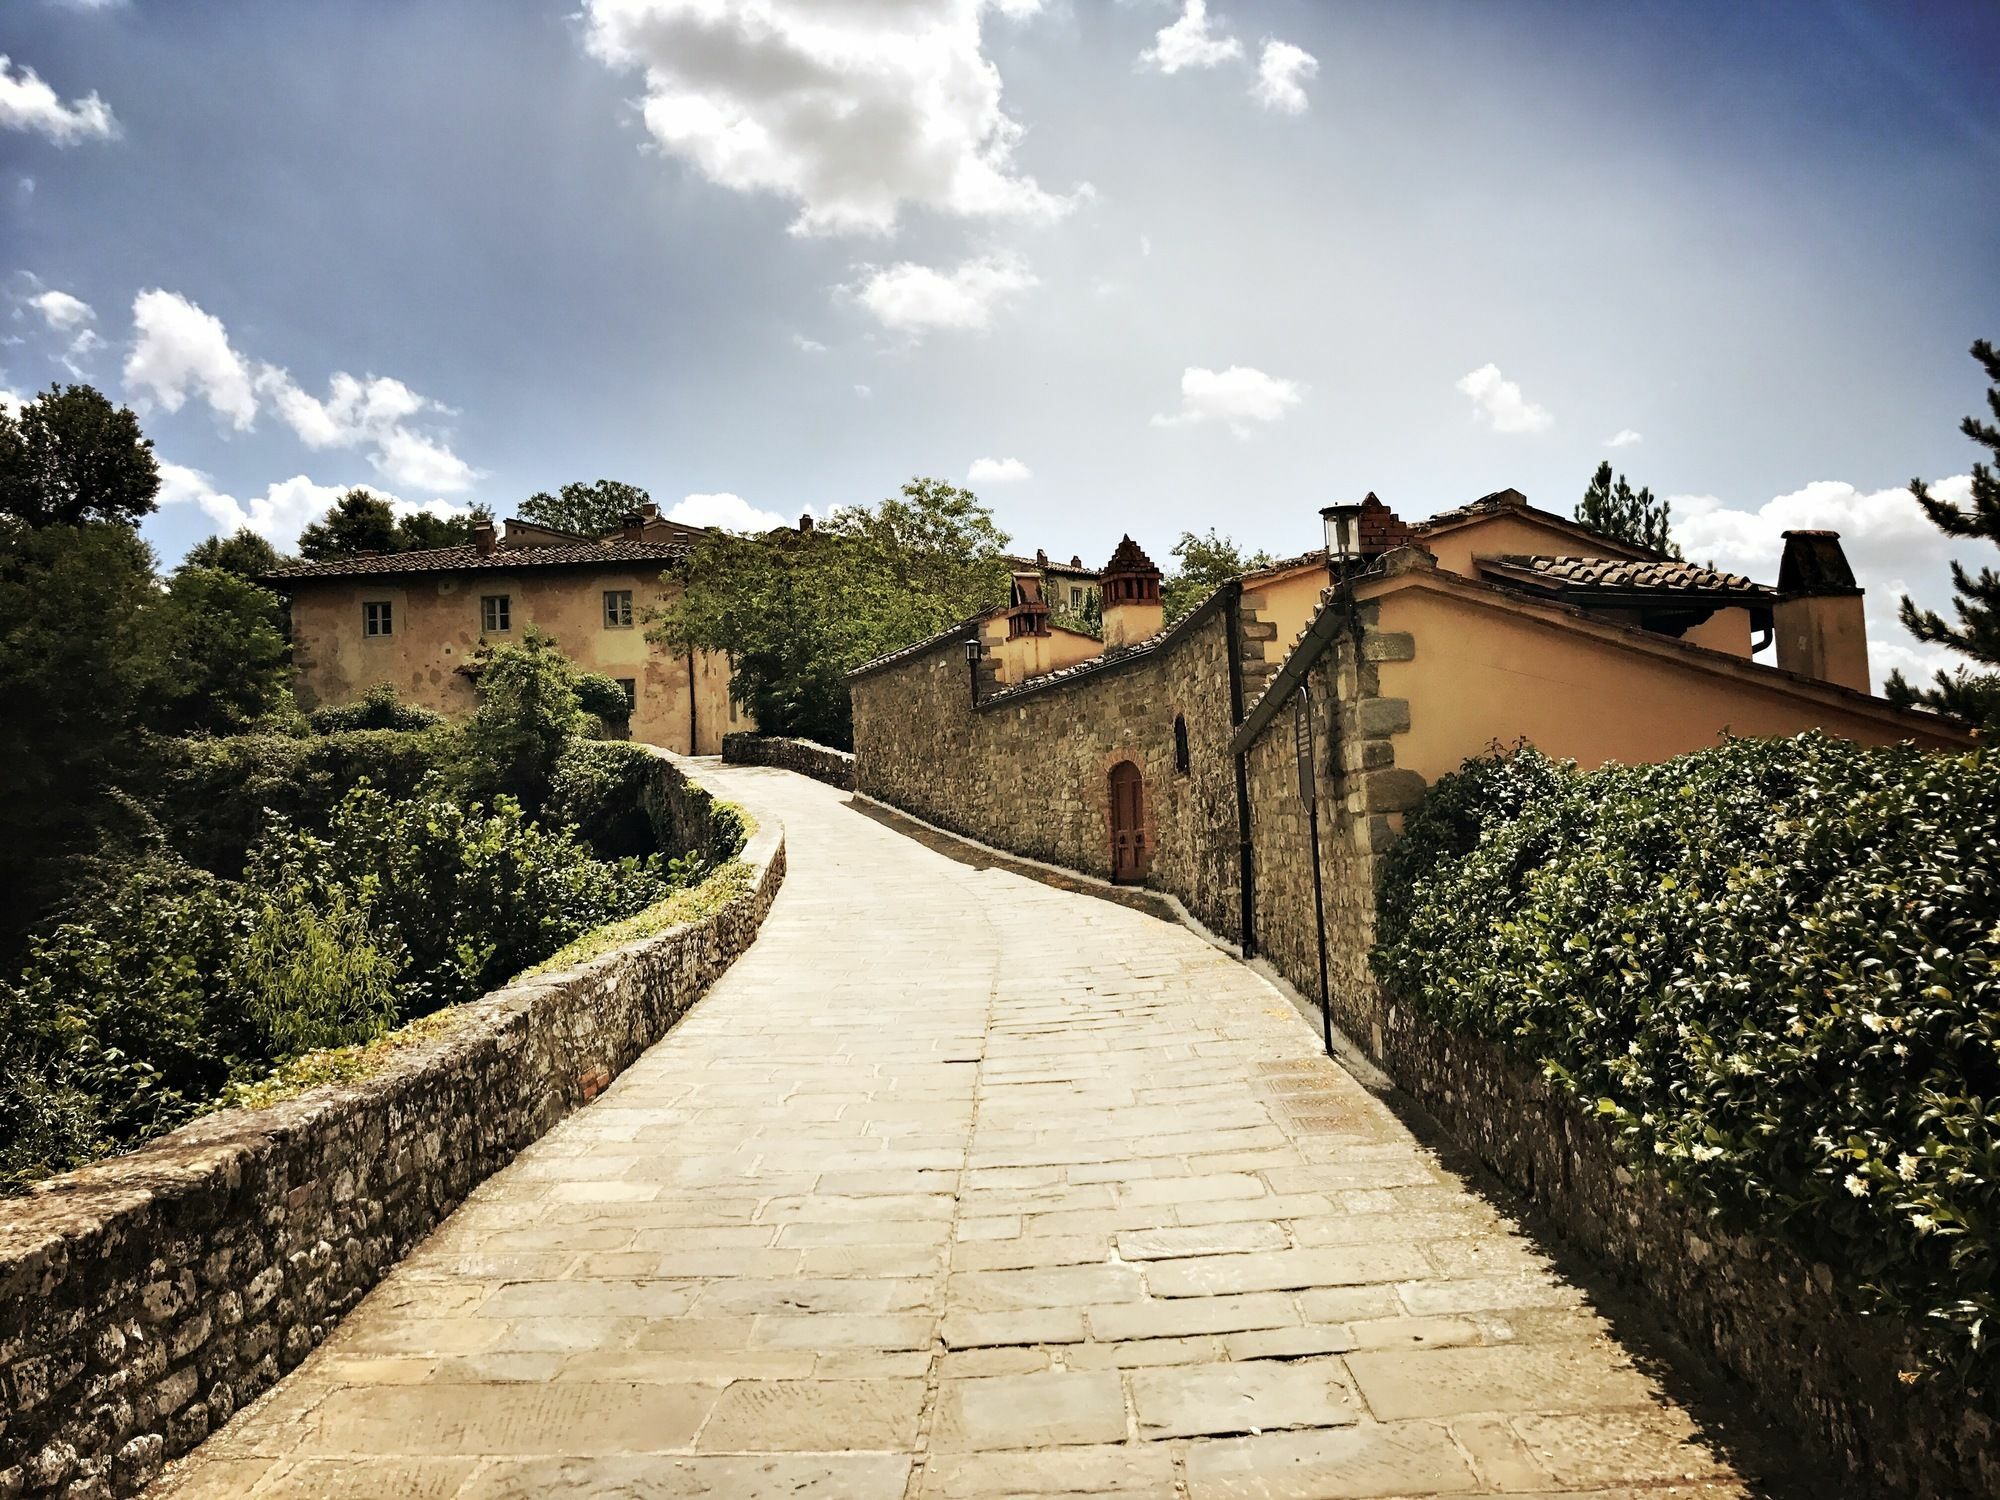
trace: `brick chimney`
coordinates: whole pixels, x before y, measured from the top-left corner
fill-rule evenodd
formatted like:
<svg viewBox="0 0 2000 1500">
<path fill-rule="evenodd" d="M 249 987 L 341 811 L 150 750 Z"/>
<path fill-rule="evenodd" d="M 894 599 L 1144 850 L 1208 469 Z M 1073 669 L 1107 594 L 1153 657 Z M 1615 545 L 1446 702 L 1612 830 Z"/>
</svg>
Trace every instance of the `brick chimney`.
<svg viewBox="0 0 2000 1500">
<path fill-rule="evenodd" d="M 814 529 L 814 519 L 809 511 L 801 515 L 798 525 L 798 531 L 803 535 L 812 533 Z"/>
<path fill-rule="evenodd" d="M 1866 693 L 1871 690 L 1862 589 L 1857 586 L 1836 532 L 1828 530 L 1787 530 L 1778 581 L 1779 600 L 1773 613 L 1778 666 L 1783 670 Z"/>
<path fill-rule="evenodd" d="M 1046 636 L 1049 632 L 1049 608 L 1043 596 L 1041 574 L 1034 572 L 1018 571 L 1013 574 L 1009 609 L 1006 614 L 1009 641 L 1025 636 Z"/>
<path fill-rule="evenodd" d="M 1133 645 L 1158 632 L 1164 626 L 1164 611 L 1161 596 L 1161 573 L 1129 535 L 1125 535 L 1103 571 L 1101 589 L 1103 636 L 1106 651 Z"/>
<path fill-rule="evenodd" d="M 490 555 L 498 544 L 498 534 L 494 521 L 486 516 L 475 519 L 472 528 L 472 540 L 480 556 Z"/>
</svg>

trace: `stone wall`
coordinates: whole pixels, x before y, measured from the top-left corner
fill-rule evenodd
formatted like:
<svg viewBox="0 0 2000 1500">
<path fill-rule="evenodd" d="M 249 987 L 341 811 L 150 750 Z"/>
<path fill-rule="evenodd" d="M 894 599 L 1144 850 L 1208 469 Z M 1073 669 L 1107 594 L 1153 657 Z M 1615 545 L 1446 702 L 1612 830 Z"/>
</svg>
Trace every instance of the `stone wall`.
<svg viewBox="0 0 2000 1500">
<path fill-rule="evenodd" d="M 856 790 L 940 826 L 1004 850 L 1109 878 L 1112 874 L 1109 774 L 1121 760 L 1134 763 L 1143 775 L 1143 819 L 1152 860 L 1145 884 L 1178 897 L 1204 925 L 1233 937 L 1238 929 L 1238 837 L 1231 737 L 1230 619 L 1238 604 L 1234 589 L 1223 591 L 1172 629 L 1141 646 L 1014 687 L 983 691 L 976 707 L 962 646 L 973 625 L 851 679 L 856 745 Z M 1241 646 L 1253 678 L 1264 672 L 1263 640 L 1245 634 Z M 1186 772 L 1177 765 L 1175 718 L 1185 719 L 1189 754 Z"/>
<path fill-rule="evenodd" d="M 714 914 L 568 970 L 521 980 L 451 1012 L 447 1033 L 397 1052 L 382 1071 L 356 1084 L 326 1087 L 261 1111 L 219 1111 L 134 1152 L 52 1180 L 0 1210 L 0 1497 L 130 1495 L 303 1358 L 382 1275 L 486 1177 L 599 1091 L 669 1028 L 753 939 L 785 870 L 781 829 L 759 829 L 741 855 L 753 871 L 748 891 Z M 710 799 L 663 759 L 657 803 L 689 816 Z"/>
<path fill-rule="evenodd" d="M 765 765 L 791 770 L 846 790 L 853 790 L 855 785 L 855 755 L 809 740 L 744 732 L 730 734 L 722 741 L 722 758 L 726 763 Z"/>
</svg>

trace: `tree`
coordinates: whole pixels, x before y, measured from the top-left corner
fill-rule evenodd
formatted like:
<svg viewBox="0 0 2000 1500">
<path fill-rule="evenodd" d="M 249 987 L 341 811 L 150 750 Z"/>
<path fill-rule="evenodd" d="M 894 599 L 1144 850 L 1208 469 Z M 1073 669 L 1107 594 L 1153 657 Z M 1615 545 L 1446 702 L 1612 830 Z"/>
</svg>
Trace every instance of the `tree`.
<svg viewBox="0 0 2000 1500">
<path fill-rule="evenodd" d="M 1621 472 L 1614 481 L 1611 463 L 1601 461 L 1583 498 L 1574 511 L 1574 519 L 1584 527 L 1616 539 L 1678 559 L 1683 555 L 1670 534 L 1670 505 L 1664 500 L 1656 501 L 1649 487 L 1634 492 Z"/>
<path fill-rule="evenodd" d="M 1975 576 L 1955 559 L 1950 565 L 1954 594 L 1955 625 L 1905 595 L 1900 604 L 1901 623 L 1920 641 L 1943 646 L 1967 656 L 1981 667 L 2000 667 L 2000 575 L 1983 566 Z M 2000 672 L 1959 668 L 1952 672 L 1938 671 L 1930 688 L 1916 688 L 1895 671 L 1884 686 L 1885 697 L 1902 706 L 1922 706 L 1974 724 L 2000 728 Z M 2000 472 L 1983 460 L 1972 464 L 1969 508 L 1934 496 L 1921 478 L 1910 481 L 1911 493 L 1932 523 L 1948 538 L 1978 538 L 2000 544 Z M 2000 350 L 1983 338 L 1972 344 L 1970 354 L 1981 365 L 1989 384 L 1986 399 L 1992 422 L 1968 415 L 1959 426 L 1962 433 L 2000 462 Z"/>
<path fill-rule="evenodd" d="M 49 387 L 48 391 L 22 405 L 16 417 L 0 408 L 0 513 L 37 527 L 108 521 L 132 523 L 154 510 L 160 479 L 150 440 L 144 437 L 130 408 L 116 407 L 92 386 Z"/>
<path fill-rule="evenodd" d="M 216 535 L 204 539 L 189 549 L 180 566 L 181 570 L 192 568 L 214 568 L 253 580 L 267 575 L 290 561 L 267 540 L 245 527 L 228 536 Z"/>
<path fill-rule="evenodd" d="M 104 794 L 128 775 L 137 759 L 139 713 L 153 663 L 148 617 L 161 605 L 150 548 L 125 524 L 96 522 L 35 528 L 0 522 L 0 683 L 6 686 L 0 715 L 0 941 L 17 934 L 50 906 L 61 889 L 67 861 L 90 845 L 105 809 Z"/>
<path fill-rule="evenodd" d="M 815 530 L 748 536 L 715 533 L 705 537 L 681 573 L 681 593 L 661 614 L 650 636 L 674 648 L 728 652 L 732 663 L 731 693 L 766 733 L 802 736 L 843 747 L 851 743 L 851 714 L 844 674 L 863 662 L 942 630 L 1007 598 L 1006 538 L 976 495 L 941 481 L 919 478 L 876 506 L 841 509 Z"/>
<path fill-rule="evenodd" d="M 566 742 L 586 728 L 577 688 L 579 670 L 557 647 L 553 637 L 529 625 L 518 643 L 491 648 L 480 660 L 477 679 L 479 706 L 464 730 L 464 777 L 478 795 L 509 794 L 536 813 L 546 800 L 555 764 Z"/>
<path fill-rule="evenodd" d="M 647 490 L 619 481 L 602 479 L 592 484 L 573 482 L 562 486 L 557 496 L 541 491 L 524 500 L 518 510 L 522 519 L 593 540 L 619 528 L 626 518 L 651 501 Z"/>
<path fill-rule="evenodd" d="M 360 487 L 348 490 L 317 522 L 305 528 L 299 539 L 300 555 L 311 562 L 351 557 L 364 552 L 391 553 L 466 545 L 472 540 L 474 527 L 480 520 L 491 520 L 490 510 L 477 506 L 464 516 L 439 516 L 427 511 L 411 511 L 398 518 L 389 502 Z"/>
<path fill-rule="evenodd" d="M 300 556 L 309 561 L 323 561 L 351 557 L 363 552 L 386 553 L 396 551 L 396 518 L 390 504 L 362 487 L 348 490 L 318 521 L 304 528 L 298 541 Z"/>
<path fill-rule="evenodd" d="M 172 577 L 165 598 L 154 607 L 147 629 L 149 718 L 156 729 L 168 733 L 239 733 L 289 704 L 289 655 L 282 602 L 276 594 L 228 570 L 184 564 Z"/>
<path fill-rule="evenodd" d="M 1184 531 L 1171 553 L 1180 563 L 1163 584 L 1162 595 L 1166 622 L 1171 623 L 1185 616 L 1221 584 L 1245 573 L 1269 566 L 1272 560 L 1263 550 L 1246 556 L 1234 541 L 1211 528 L 1204 536 Z"/>
</svg>

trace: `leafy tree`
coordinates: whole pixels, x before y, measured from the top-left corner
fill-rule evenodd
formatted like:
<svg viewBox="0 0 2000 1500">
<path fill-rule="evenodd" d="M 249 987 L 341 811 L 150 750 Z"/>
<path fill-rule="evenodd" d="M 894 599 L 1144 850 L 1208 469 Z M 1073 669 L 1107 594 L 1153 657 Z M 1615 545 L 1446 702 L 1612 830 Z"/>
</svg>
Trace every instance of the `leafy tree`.
<svg viewBox="0 0 2000 1500">
<path fill-rule="evenodd" d="M 180 568 L 209 568 L 218 569 L 252 580 L 267 575 L 291 561 L 266 539 L 245 527 L 228 536 L 214 535 L 197 542 L 183 558 Z"/>
<path fill-rule="evenodd" d="M 308 561 L 323 561 L 349 557 L 365 552 L 386 553 L 396 551 L 396 517 L 388 502 L 360 487 L 348 490 L 318 521 L 304 528 L 299 539 L 299 554 Z"/>
<path fill-rule="evenodd" d="M 130 408 L 116 407 L 92 386 L 51 386 L 48 391 L 22 405 L 17 416 L 0 409 L 0 513 L 35 527 L 72 526 L 95 521 L 134 522 L 153 511 L 160 480 L 152 449 Z"/>
<path fill-rule="evenodd" d="M 651 500 L 647 490 L 619 481 L 602 479 L 592 484 L 574 482 L 563 485 L 557 495 L 539 491 L 520 504 L 519 513 L 524 520 L 588 538 L 598 538 L 620 527 L 626 518 Z"/>
<path fill-rule="evenodd" d="M 505 794 L 516 798 L 531 811 L 538 811 L 546 800 L 557 760 L 568 740 L 583 731 L 586 721 L 578 700 L 578 669 L 557 647 L 552 637 L 529 625 L 519 643 L 492 647 L 480 661 L 477 681 L 479 706 L 464 730 L 465 781 L 480 795 Z"/>
<path fill-rule="evenodd" d="M 1224 581 L 1270 565 L 1272 558 L 1263 550 L 1246 556 L 1234 541 L 1211 528 L 1204 536 L 1184 531 L 1171 553 L 1180 563 L 1162 585 L 1162 599 L 1168 624 L 1184 617 Z"/>
<path fill-rule="evenodd" d="M 1601 461 L 1583 498 L 1574 510 L 1574 519 L 1583 526 L 1607 536 L 1675 558 L 1683 556 L 1670 534 L 1670 505 L 1664 500 L 1656 500 L 1649 487 L 1634 491 L 1621 473 L 1614 480 L 1611 463 Z"/>
<path fill-rule="evenodd" d="M 0 683 L 6 684 L 5 711 L 0 713 L 0 940 L 17 933 L 55 898 L 67 859 L 91 842 L 104 795 L 136 762 L 138 720 L 155 658 L 148 629 L 161 604 L 150 547 L 126 524 L 94 522 L 39 528 L 0 523 Z"/>
<path fill-rule="evenodd" d="M 153 611 L 148 630 L 151 718 L 156 728 L 169 733 L 238 733 L 289 704 L 289 649 L 284 632 L 284 612 L 279 596 L 241 576 L 219 568 L 182 565 L 173 576 L 164 599 Z"/>
<path fill-rule="evenodd" d="M 1919 640 L 1960 652 L 1982 667 L 2000 666 L 2000 575 L 1983 566 L 1976 576 L 1955 560 L 1951 564 L 1956 624 L 1904 597 L 1899 608 L 1902 624 Z M 2000 727 L 2000 672 L 1961 669 L 1937 672 L 1930 688 L 1915 688 L 1898 671 L 1892 673 L 1883 690 L 1892 703 L 1923 706 L 1974 724 Z M 1933 496 L 1924 480 L 1912 479 L 1909 489 L 1932 523 L 1948 538 L 1977 538 L 2000 544 L 2000 472 L 1986 462 L 1977 460 L 1972 466 L 1970 508 Z M 1971 352 L 1990 382 L 1986 398 L 1993 422 L 1967 415 L 1959 429 L 2000 463 L 2000 350 L 1984 339 L 1973 342 Z"/>
<path fill-rule="evenodd" d="M 303 530 L 298 543 L 301 557 L 313 562 L 351 557 L 364 552 L 391 553 L 463 545 L 471 541 L 475 524 L 491 515 L 483 508 L 476 508 L 464 516 L 441 517 L 420 510 L 397 517 L 389 502 L 358 486 L 346 492 L 320 519 Z"/>
<path fill-rule="evenodd" d="M 1005 537 L 975 494 L 941 481 L 919 478 L 876 506 L 841 509 L 815 530 L 754 536 L 710 535 L 700 544 L 681 575 L 682 592 L 661 614 L 651 636 L 675 648 L 726 651 L 732 660 L 731 694 L 767 733 L 797 735 L 838 746 L 851 744 L 851 711 L 844 675 L 862 662 L 937 632 L 1006 599 Z"/>
</svg>

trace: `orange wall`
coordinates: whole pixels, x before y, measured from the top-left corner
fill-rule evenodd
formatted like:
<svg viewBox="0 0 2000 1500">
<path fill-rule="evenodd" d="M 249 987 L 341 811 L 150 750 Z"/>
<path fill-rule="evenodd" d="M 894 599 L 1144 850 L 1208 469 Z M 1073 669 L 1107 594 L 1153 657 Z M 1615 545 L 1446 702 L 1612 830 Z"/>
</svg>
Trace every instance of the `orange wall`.
<svg viewBox="0 0 2000 1500">
<path fill-rule="evenodd" d="M 1569 620 L 1549 621 L 1419 587 L 1408 587 L 1381 594 L 1381 630 L 1414 636 L 1415 660 L 1380 664 L 1381 696 L 1409 700 L 1411 728 L 1394 737 L 1396 764 L 1434 780 L 1492 745 L 1524 737 L 1549 755 L 1574 759 L 1587 769 L 1608 761 L 1649 762 L 1713 745 L 1724 729 L 1742 736 L 1788 735 L 1815 727 L 1871 745 L 1914 739 L 1926 744 L 1959 745 L 1961 739 L 1901 723 L 1885 714 L 1824 701 L 1779 679 L 1747 681 L 1723 665 L 1684 661 L 1595 636 Z"/>
<path fill-rule="evenodd" d="M 302 707 L 352 701 L 376 683 L 388 682 L 407 700 L 453 715 L 469 713 L 477 704 L 471 681 L 457 670 L 481 645 L 481 599 L 499 593 L 510 597 L 510 631 L 490 637 L 494 643 L 517 641 L 530 623 L 554 636 L 562 651 L 585 670 L 636 681 L 637 704 L 630 728 L 634 739 L 682 752 L 717 754 L 724 733 L 752 727 L 748 717 L 728 702 L 728 659 L 716 653 L 696 653 L 691 684 L 688 657 L 647 642 L 643 612 L 669 597 L 657 567 L 620 570 L 546 569 L 293 581 L 292 607 L 296 688 Z M 601 594 L 610 588 L 632 591 L 636 623 L 630 628 L 606 628 Z M 367 601 L 390 602 L 395 632 L 387 637 L 363 636 L 363 605 Z M 697 742 L 690 746 L 690 687 Z"/>
<path fill-rule="evenodd" d="M 1259 600 L 1255 612 L 1260 621 L 1276 625 L 1276 637 L 1267 652 L 1267 661 L 1280 662 L 1287 657 L 1310 622 L 1329 583 L 1329 577 L 1324 565 L 1315 564 L 1271 579 L 1246 582 L 1246 594 L 1255 594 Z"/>
<path fill-rule="evenodd" d="M 1102 653 L 1103 644 L 1094 638 L 1059 627 L 1051 627 L 1047 635 L 1007 638 L 1007 621 L 1001 617 L 987 624 L 983 633 L 998 665 L 998 680 L 1004 685 L 1011 685 L 1095 658 Z"/>
<path fill-rule="evenodd" d="M 1467 577 L 1478 576 L 1474 557 L 1506 554 L 1525 555 L 1555 555 L 1614 558 L 1634 556 L 1634 552 L 1610 542 L 1594 540 L 1580 532 L 1556 527 L 1519 512 L 1500 512 L 1442 532 L 1420 536 L 1418 543 L 1434 555 L 1440 568 Z"/>
</svg>

